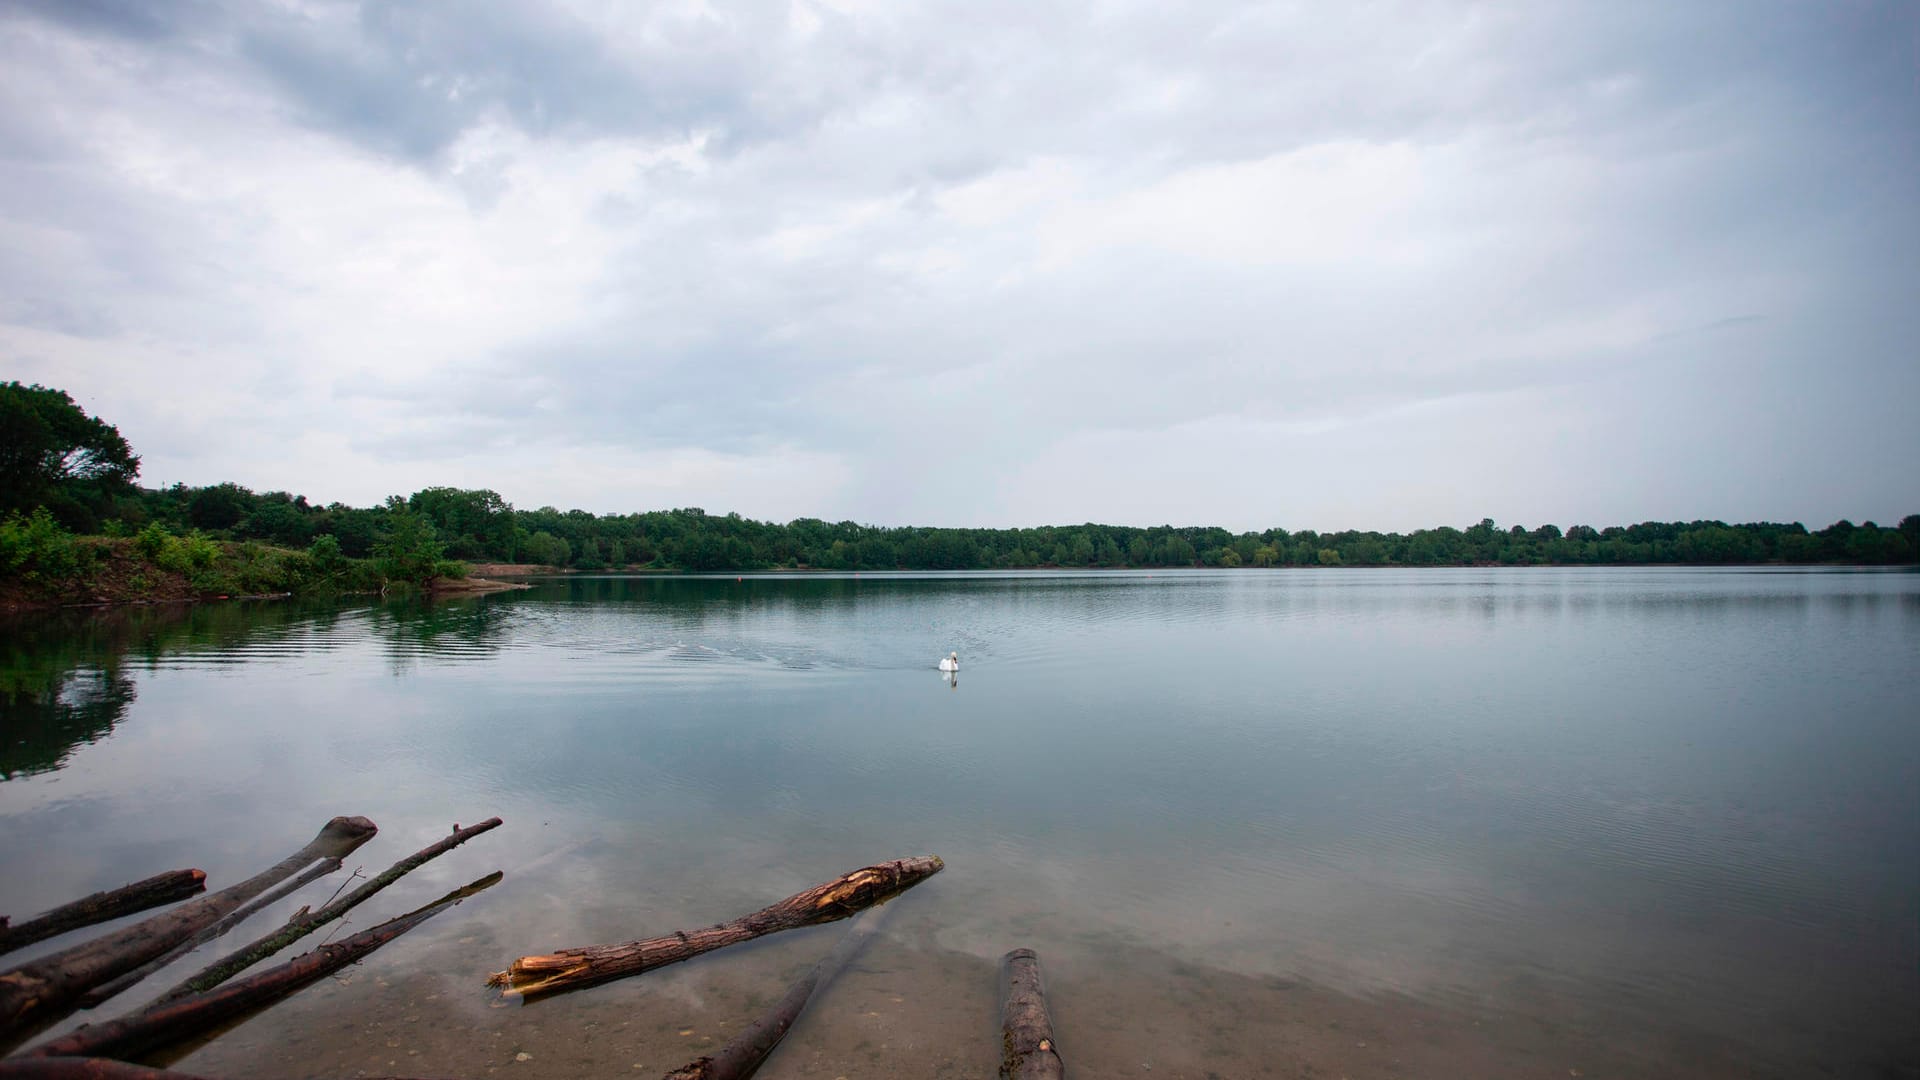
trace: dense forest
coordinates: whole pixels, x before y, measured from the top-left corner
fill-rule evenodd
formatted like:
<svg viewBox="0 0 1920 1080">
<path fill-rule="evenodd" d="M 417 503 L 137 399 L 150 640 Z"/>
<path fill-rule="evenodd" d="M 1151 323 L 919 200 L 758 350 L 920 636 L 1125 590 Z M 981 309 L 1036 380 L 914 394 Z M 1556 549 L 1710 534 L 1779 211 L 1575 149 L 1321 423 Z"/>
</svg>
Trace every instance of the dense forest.
<svg viewBox="0 0 1920 1080">
<path fill-rule="evenodd" d="M 1054 567 L 1214 567 L 1804 563 L 1835 562 L 1877 564 L 1911 562 L 1920 548 L 1920 515 L 1908 515 L 1896 529 L 1841 521 L 1814 533 L 1800 524 L 1645 523 L 1622 527 L 1500 526 L 1488 519 L 1466 528 L 1440 527 L 1402 533 L 1270 529 L 1236 534 L 1222 528 L 1085 524 L 1015 529 L 892 527 L 802 518 L 782 524 L 689 508 L 609 515 L 551 508 L 517 510 L 492 491 L 432 487 L 378 507 L 318 506 L 284 492 L 256 494 L 236 484 L 141 491 L 123 506 L 127 527 L 158 521 L 171 529 L 301 548 L 330 535 L 347 557 L 367 557 L 396 521 L 415 516 L 429 524 L 446 557 L 467 560 L 530 563 L 589 570 L 623 567 L 695 570 L 794 568 L 858 570 Z"/>
<path fill-rule="evenodd" d="M 316 567 L 373 559 L 387 579 L 422 579 L 458 560 L 532 564 L 584 570 L 635 568 L 709 571 L 790 568 L 846 570 L 951 570 L 1044 567 L 1091 568 L 1827 563 L 1894 564 L 1920 561 L 1920 515 L 1908 515 L 1895 528 L 1841 521 L 1814 532 L 1798 523 L 1650 522 L 1625 526 L 1501 526 L 1489 519 L 1461 529 L 1445 526 L 1405 533 L 1271 529 L 1237 534 L 1221 528 L 1084 524 L 1011 529 L 896 527 L 803 518 L 781 524 L 692 508 L 598 515 L 581 510 L 516 509 L 494 491 L 433 487 L 374 506 L 320 505 L 284 490 L 258 493 L 234 483 L 149 489 L 134 484 L 139 461 L 113 427 L 84 414 L 62 391 L 0 383 L 0 514 L 10 513 L 0 545 L 46 542 L 50 530 L 133 539 L 151 553 L 199 543 L 240 543 L 308 553 Z"/>
</svg>

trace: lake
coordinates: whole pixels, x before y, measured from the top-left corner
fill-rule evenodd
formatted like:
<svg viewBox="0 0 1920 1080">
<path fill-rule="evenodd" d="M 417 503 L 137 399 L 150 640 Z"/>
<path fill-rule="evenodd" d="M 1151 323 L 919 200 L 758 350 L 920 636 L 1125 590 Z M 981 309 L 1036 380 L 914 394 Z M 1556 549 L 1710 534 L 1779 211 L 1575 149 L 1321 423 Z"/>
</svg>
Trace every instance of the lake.
<svg viewBox="0 0 1920 1080">
<path fill-rule="evenodd" d="M 7 678 L 0 737 L 0 910 L 19 918 L 80 894 L 178 866 L 201 866 L 218 889 L 292 852 L 333 814 L 367 814 L 382 832 L 348 862 L 371 874 L 462 824 L 499 814 L 507 824 L 412 874 L 347 920 L 360 929 L 499 868 L 506 880 L 332 979 L 185 1055 L 179 1066 L 211 1075 L 659 1075 L 719 1045 L 837 941 L 846 923 L 785 934 L 640 977 L 523 1006 L 489 996 L 482 979 L 520 954 L 662 934 L 723 921 L 856 867 L 903 855 L 940 854 L 948 869 L 887 907 L 880 936 L 795 1028 L 762 1077 L 990 1077 L 997 1063 L 996 960 L 1016 945 L 1040 952 L 1063 1053 L 1074 1076 L 1914 1076 L 1920 1064 L 1920 574 L 1845 569 L 1464 569 L 569 577 L 517 592 L 430 603 L 238 603 L 21 619 L 0 631 Z M 320 880 L 227 940 L 236 943 L 337 889 L 346 873 Z M 134 1004 L 199 966 L 203 953 L 124 996 Z M 962 660 L 954 680 L 934 668 L 951 650 Z"/>
</svg>

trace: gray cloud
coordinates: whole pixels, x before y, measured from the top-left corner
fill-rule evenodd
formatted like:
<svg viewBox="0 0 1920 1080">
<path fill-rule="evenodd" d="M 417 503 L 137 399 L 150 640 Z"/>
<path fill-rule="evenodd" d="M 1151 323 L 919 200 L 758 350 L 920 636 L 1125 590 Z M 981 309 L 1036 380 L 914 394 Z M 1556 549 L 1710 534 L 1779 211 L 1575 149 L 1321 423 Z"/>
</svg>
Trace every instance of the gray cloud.
<svg viewBox="0 0 1920 1080">
<path fill-rule="evenodd" d="M 512 4 L 17 5 L 0 17 L 1 354 L 25 376 L 72 388 L 135 438 L 153 481 L 234 479 L 360 501 L 426 482 L 497 486 L 514 501 L 628 509 L 667 497 L 756 514 L 995 524 L 1094 519 L 1381 527 L 1478 520 L 1899 516 L 1920 506 L 1920 487 L 1889 465 L 1920 448 L 1894 402 L 1913 399 L 1919 154 L 1915 9 L 1902 4 L 1580 4 L 1511 8 L 1409 2 L 1356 9 L 1112 4 L 1068 13 L 1012 4 L 796 3 L 580 10 Z M 196 378 L 220 388 L 185 407 Z"/>
</svg>

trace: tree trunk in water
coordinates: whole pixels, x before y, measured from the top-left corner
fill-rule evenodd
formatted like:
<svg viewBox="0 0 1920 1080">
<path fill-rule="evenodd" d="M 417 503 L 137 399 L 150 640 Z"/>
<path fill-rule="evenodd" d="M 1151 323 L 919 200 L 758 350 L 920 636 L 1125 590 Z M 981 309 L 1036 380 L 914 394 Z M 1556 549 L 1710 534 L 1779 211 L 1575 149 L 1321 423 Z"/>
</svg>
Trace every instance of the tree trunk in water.
<svg viewBox="0 0 1920 1080">
<path fill-rule="evenodd" d="M 666 1080 L 746 1080 L 752 1076 L 789 1031 L 819 986 L 830 982 L 876 932 L 885 911 L 867 911 L 857 919 L 833 951 L 791 987 L 782 999 L 711 1057 L 703 1057 L 667 1075 Z"/>
<path fill-rule="evenodd" d="M 21 924 L 9 927 L 0 919 L 0 954 L 83 927 L 107 921 L 191 896 L 204 890 L 205 873 L 196 869 L 182 869 L 161 874 L 116 889 L 99 892 L 55 908 Z"/>
<path fill-rule="evenodd" d="M 164 1003 L 207 991 L 328 923 L 335 921 L 415 868 L 478 835 L 501 825 L 502 819 L 495 817 L 464 829 L 455 828 L 452 834 L 400 861 L 350 893 L 325 905 L 318 910 L 295 918 L 282 927 L 204 969 L 160 996 L 156 1003 Z"/>
<path fill-rule="evenodd" d="M 343 857 L 375 835 L 376 826 L 364 817 L 334 817 L 308 845 L 274 866 L 245 881 L 129 927 L 0 974 L 0 1052 L 13 1047 L 38 1028 L 71 1011 L 81 994 L 158 956 L 201 929 L 213 923 L 317 859 Z"/>
<path fill-rule="evenodd" d="M 527 956 L 515 960 L 508 970 L 490 975 L 488 985 L 502 987 L 503 993 L 530 998 L 594 985 L 648 971 L 766 934 L 843 919 L 899 894 L 945 867 L 936 855 L 896 860 L 863 868 L 725 924 L 651 939 L 563 950 L 555 954 Z"/>
<path fill-rule="evenodd" d="M 28 1051 L 25 1057 L 106 1057 L 130 1059 L 188 1040 L 278 1001 L 321 978 L 355 962 L 439 912 L 498 882 L 504 876 L 497 872 L 417 910 L 332 944 L 321 946 L 282 965 L 203 994 L 156 1005 L 125 1018 L 87 1026 Z"/>
<path fill-rule="evenodd" d="M 1021 948 L 1010 952 L 1002 959 L 1000 984 L 1002 997 L 1003 1051 L 999 1075 L 1002 1080 L 1062 1080 L 1066 1069 L 1054 1041 L 1051 1021 L 1047 1008 L 1037 955 L 1031 949 Z"/>
<path fill-rule="evenodd" d="M 0 1061 L 0 1080 L 205 1080 L 199 1076 L 168 1070 L 157 1069 L 106 1058 L 57 1057 L 53 1058 L 17 1058 Z M 401 1080 L 401 1078 L 368 1078 L 368 1080 Z"/>
<path fill-rule="evenodd" d="M 295 892 L 318 878 L 339 870 L 343 864 L 340 858 L 327 858 L 316 863 L 294 879 L 223 917 L 216 923 L 199 931 L 164 954 L 89 991 L 79 999 L 78 1008 L 93 1009 L 203 944 L 217 939 L 262 909 Z"/>
</svg>

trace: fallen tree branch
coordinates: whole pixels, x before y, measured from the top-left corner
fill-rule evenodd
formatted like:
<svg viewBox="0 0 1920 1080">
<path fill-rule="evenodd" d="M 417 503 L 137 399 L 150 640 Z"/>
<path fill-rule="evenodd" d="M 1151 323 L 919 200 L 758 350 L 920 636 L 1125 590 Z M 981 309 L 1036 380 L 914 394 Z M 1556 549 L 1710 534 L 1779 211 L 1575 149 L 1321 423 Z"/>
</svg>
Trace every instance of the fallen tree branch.
<svg viewBox="0 0 1920 1080">
<path fill-rule="evenodd" d="M 52 1058 L 19 1058 L 0 1060 L 0 1080 L 206 1080 L 197 1076 L 170 1070 L 157 1069 L 105 1058 L 56 1057 Z M 368 1078 L 368 1080 L 401 1080 L 401 1078 Z"/>
<path fill-rule="evenodd" d="M 264 908 L 288 896 L 321 877 L 338 870 L 343 864 L 339 857 L 322 859 L 294 879 L 221 918 L 213 925 L 200 930 L 162 955 L 95 988 L 80 997 L 77 1007 L 91 1010 L 207 942 L 217 939 Z"/>
<path fill-rule="evenodd" d="M 568 949 L 552 954 L 519 957 L 507 970 L 488 976 L 488 985 L 501 988 L 505 995 L 529 998 L 587 987 L 676 963 L 713 950 L 768 934 L 842 919 L 899 894 L 945 867 L 936 855 L 890 861 L 857 870 L 732 921 L 704 929 L 617 944 Z"/>
<path fill-rule="evenodd" d="M 1002 959 L 1000 985 L 1002 1000 L 1003 1045 L 999 1080 L 1062 1080 L 1066 1070 L 1055 1043 L 1037 956 L 1033 950 L 1021 947 L 1010 952 Z"/>
<path fill-rule="evenodd" d="M 817 989 L 830 982 L 875 933 L 886 911 L 881 909 L 868 911 L 857 918 L 834 950 L 791 987 L 783 997 L 745 1029 L 731 1039 L 713 1056 L 700 1058 L 667 1075 L 665 1080 L 745 1080 L 753 1076 L 795 1023 Z"/>
<path fill-rule="evenodd" d="M 323 945 L 284 964 L 201 995 L 157 1004 L 131 1016 L 84 1027 L 28 1051 L 26 1057 L 107 1057 L 125 1059 L 145 1055 L 205 1033 L 276 1002 L 319 979 L 361 959 L 383 945 L 449 907 L 499 882 L 504 876 L 498 871 L 423 907 L 335 943 Z"/>
<path fill-rule="evenodd" d="M 160 996 L 156 1003 L 165 1003 L 209 990 L 321 927 L 338 919 L 412 870 L 474 837 L 501 825 L 502 819 L 495 817 L 464 829 L 456 828 L 452 834 L 398 862 L 347 895 L 337 898 L 315 911 L 298 916 L 281 927 L 198 972 Z"/>
<path fill-rule="evenodd" d="M 52 909 L 16 926 L 8 926 L 5 919 L 0 919 L 0 955 L 76 929 L 132 914 L 194 895 L 204 890 L 205 874 L 197 869 L 182 869 L 166 872 L 116 889 L 102 891 Z"/>
<path fill-rule="evenodd" d="M 377 827 L 364 817 L 335 817 L 303 848 L 253 878 L 150 918 L 135 925 L 42 958 L 0 974 L 0 1052 L 13 1047 L 38 1028 L 71 1011 L 81 994 L 162 954 L 187 937 L 213 923 L 317 859 L 345 856 L 373 836 Z"/>
</svg>

